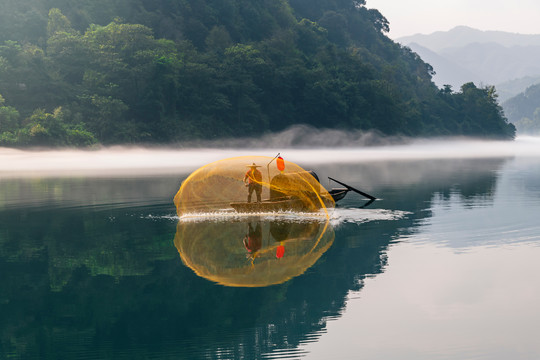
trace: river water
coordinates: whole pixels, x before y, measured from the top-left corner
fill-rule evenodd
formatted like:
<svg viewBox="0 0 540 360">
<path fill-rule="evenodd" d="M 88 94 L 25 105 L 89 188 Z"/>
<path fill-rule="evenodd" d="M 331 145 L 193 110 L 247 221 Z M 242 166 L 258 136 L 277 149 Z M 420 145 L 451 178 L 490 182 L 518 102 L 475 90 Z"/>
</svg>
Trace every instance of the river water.
<svg viewBox="0 0 540 360">
<path fill-rule="evenodd" d="M 111 149 L 85 152 L 73 151 L 25 152 L 0 148 L 0 359 L 476 359 L 540 359 L 540 220 L 540 140 L 523 138 L 511 143 L 473 142 L 463 140 L 418 142 L 407 145 L 361 148 L 307 149 L 279 149 L 283 157 L 317 173 L 324 187 L 336 186 L 327 180 L 328 175 L 379 198 L 367 206 L 364 197 L 350 191 L 327 220 L 294 216 L 227 217 L 200 221 L 178 219 L 172 199 L 188 173 L 211 161 L 238 155 L 275 155 L 275 150 L 223 150 Z M 259 234 L 254 244 L 246 240 L 247 235 Z"/>
</svg>

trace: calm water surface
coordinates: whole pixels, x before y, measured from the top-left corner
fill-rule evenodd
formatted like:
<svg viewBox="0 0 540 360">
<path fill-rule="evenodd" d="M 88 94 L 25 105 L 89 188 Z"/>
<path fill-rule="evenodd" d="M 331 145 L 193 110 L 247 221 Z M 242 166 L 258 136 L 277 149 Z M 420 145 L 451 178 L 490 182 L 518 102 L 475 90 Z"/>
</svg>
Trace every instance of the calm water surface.
<svg viewBox="0 0 540 360">
<path fill-rule="evenodd" d="M 0 171 L 0 359 L 343 359 L 540 359 L 540 220 L 540 156 L 535 152 L 511 151 L 502 154 L 475 146 L 466 156 L 460 147 L 456 159 L 444 150 L 434 154 L 426 145 L 406 148 L 333 150 L 327 157 L 321 151 L 283 151 L 283 157 L 316 171 L 326 187 L 330 175 L 381 199 L 364 208 L 365 200 L 350 192 L 327 222 L 317 218 L 279 217 L 224 218 L 200 221 L 178 220 L 172 200 L 182 180 L 209 155 L 191 158 L 189 167 L 157 171 L 144 167 L 108 175 L 89 167 L 75 173 L 50 171 L 34 173 Z M 244 241 L 247 234 L 258 234 L 255 244 Z"/>
</svg>

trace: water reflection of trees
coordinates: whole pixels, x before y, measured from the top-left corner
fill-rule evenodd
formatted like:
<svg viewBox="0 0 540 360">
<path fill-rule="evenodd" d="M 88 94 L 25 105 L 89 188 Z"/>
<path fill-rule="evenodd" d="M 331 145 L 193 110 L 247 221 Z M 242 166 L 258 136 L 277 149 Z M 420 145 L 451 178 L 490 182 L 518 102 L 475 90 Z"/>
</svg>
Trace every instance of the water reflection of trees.
<svg viewBox="0 0 540 360">
<path fill-rule="evenodd" d="M 383 199 L 375 203 L 376 207 L 409 211 L 411 215 L 395 221 L 380 221 L 361 224 L 345 223 L 335 229 L 335 241 L 303 274 L 278 285 L 254 288 L 216 286 L 213 282 L 197 276 L 178 259 L 178 252 L 171 242 L 177 230 L 171 221 L 142 221 L 137 209 L 76 207 L 71 209 L 7 208 L 0 211 L 0 270 L 5 276 L 0 277 L 0 354 L 17 358 L 64 358 L 81 354 L 97 358 L 140 358 L 170 354 L 180 358 L 217 358 L 218 351 L 230 358 L 255 358 L 277 349 L 293 349 L 324 330 L 328 319 L 341 314 L 350 290 L 361 290 L 364 277 L 381 273 L 386 265 L 386 251 L 393 240 L 413 230 L 420 219 L 427 217 L 433 194 L 450 194 L 457 191 L 466 199 L 492 196 L 498 170 L 505 161 L 489 160 L 482 165 L 473 161 L 443 162 L 438 166 L 413 165 L 411 174 L 411 164 L 387 164 L 389 168 L 375 167 L 349 167 L 341 173 L 352 185 L 373 184 L 371 188 L 360 187 Z M 236 248 L 245 258 L 248 252 L 242 241 L 248 224 L 239 222 L 239 234 L 235 234 Z M 349 195 L 342 206 L 354 206 L 355 198 Z M 372 176 L 374 182 L 361 182 L 359 176 Z M 271 237 L 282 235 L 288 231 L 277 229 Z M 270 231 L 269 224 L 261 227 L 263 235 Z M 277 247 L 268 252 L 275 259 Z"/>
</svg>

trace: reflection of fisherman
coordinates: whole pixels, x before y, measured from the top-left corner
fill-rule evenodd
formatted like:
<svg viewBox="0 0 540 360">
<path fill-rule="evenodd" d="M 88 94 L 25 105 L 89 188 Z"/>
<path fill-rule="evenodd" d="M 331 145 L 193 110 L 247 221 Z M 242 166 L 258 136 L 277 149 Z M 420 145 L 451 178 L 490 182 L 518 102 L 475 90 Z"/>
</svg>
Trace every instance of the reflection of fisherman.
<svg viewBox="0 0 540 360">
<path fill-rule="evenodd" d="M 246 165 L 251 168 L 247 171 L 243 180 L 245 184 L 248 188 L 248 193 L 247 202 L 250 203 L 251 201 L 251 197 L 254 190 L 257 197 L 257 202 L 261 202 L 262 184 L 262 173 L 256 168 L 261 167 L 254 163 L 251 165 Z"/>
<path fill-rule="evenodd" d="M 243 244 L 252 257 L 254 257 L 256 253 L 262 246 L 262 231 L 261 226 L 258 221 L 254 230 L 251 223 L 249 223 L 248 228 L 248 235 L 247 233 L 243 240 Z"/>
</svg>

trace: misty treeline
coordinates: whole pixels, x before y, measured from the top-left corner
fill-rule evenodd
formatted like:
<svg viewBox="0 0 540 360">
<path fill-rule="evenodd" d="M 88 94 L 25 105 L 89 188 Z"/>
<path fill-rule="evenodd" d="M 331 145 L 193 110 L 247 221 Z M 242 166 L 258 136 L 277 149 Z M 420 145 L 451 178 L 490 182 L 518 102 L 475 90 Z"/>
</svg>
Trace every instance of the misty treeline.
<svg viewBox="0 0 540 360">
<path fill-rule="evenodd" d="M 185 140 L 259 136 L 300 124 L 317 128 L 374 130 L 383 134 L 417 136 L 462 135 L 510 139 L 514 138 L 515 128 L 505 118 L 493 87 L 480 88 L 469 82 L 456 93 L 449 86 L 439 90 L 431 80 L 433 69 L 409 49 L 393 42 L 385 34 L 389 29 L 389 23 L 378 10 L 366 8 L 365 0 L 89 0 L 0 0 L 0 146 L 83 146 L 92 144 L 147 143 L 180 143 Z"/>
</svg>

